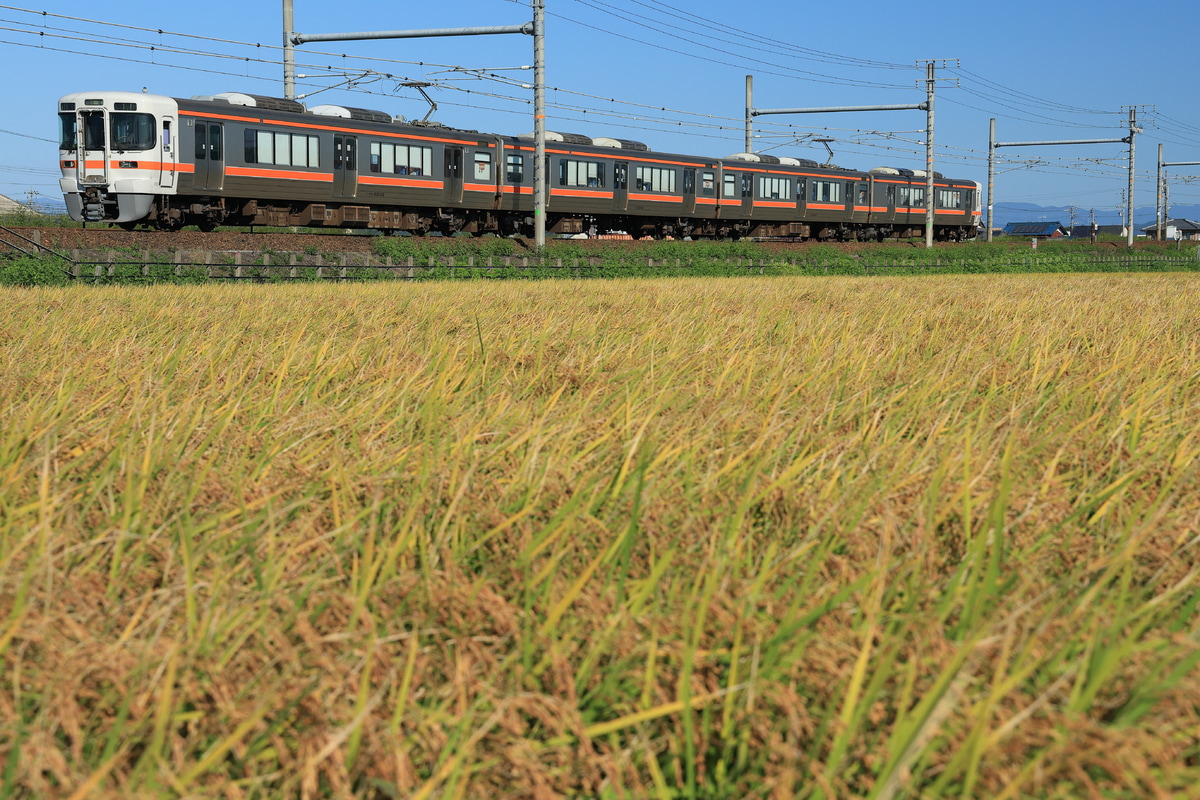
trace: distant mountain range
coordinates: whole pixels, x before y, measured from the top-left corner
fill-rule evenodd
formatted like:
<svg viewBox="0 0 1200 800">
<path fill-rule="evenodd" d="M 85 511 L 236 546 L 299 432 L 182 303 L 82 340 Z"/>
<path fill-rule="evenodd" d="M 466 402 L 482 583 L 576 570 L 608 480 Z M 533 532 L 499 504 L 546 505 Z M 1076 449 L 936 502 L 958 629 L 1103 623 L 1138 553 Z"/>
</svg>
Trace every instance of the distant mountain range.
<svg viewBox="0 0 1200 800">
<path fill-rule="evenodd" d="M 1058 222 L 1064 227 L 1089 224 L 1092 220 L 1092 209 L 1075 206 L 1073 214 L 1071 207 L 1047 206 L 1016 202 L 998 203 L 994 209 L 993 226 L 1001 228 L 1011 223 L 1032 222 Z M 1169 210 L 1171 219 L 1187 219 L 1200 222 L 1200 205 L 1184 205 L 1172 204 Z M 1155 222 L 1156 208 L 1152 206 L 1134 208 L 1134 221 L 1137 231 Z M 1123 222 L 1122 213 L 1115 210 L 1096 208 L 1094 221 L 1099 225 L 1119 225 Z M 986 223 L 986 209 L 983 217 Z"/>
</svg>

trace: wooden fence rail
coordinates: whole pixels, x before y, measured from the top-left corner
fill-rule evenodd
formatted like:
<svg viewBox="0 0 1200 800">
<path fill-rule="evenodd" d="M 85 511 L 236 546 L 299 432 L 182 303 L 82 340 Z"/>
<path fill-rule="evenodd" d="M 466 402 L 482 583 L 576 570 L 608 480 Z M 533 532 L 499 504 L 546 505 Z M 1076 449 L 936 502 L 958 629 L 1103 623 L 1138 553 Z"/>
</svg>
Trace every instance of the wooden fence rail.
<svg viewBox="0 0 1200 800">
<path fill-rule="evenodd" d="M 932 261 L 877 261 L 864 259 L 856 263 L 815 263 L 796 258 L 724 259 L 692 262 L 687 259 L 626 258 L 617 266 L 598 257 L 472 256 L 433 256 L 395 260 L 366 253 L 344 253 L 332 259 L 317 253 L 262 253 L 255 251 L 178 251 L 173 254 L 155 254 L 144 250 L 138 257 L 109 250 L 100 258 L 86 251 L 72 250 L 69 268 L 73 277 L 84 280 L 111 277 L 169 278 L 191 276 L 217 280 L 413 280 L 438 269 L 439 277 L 466 278 L 497 271 L 538 271 L 587 277 L 600 267 L 615 267 L 635 273 L 643 264 L 650 270 L 724 267 L 739 273 L 769 274 L 800 269 L 826 274 L 889 275 L 982 272 L 1055 272 L 1053 259 L 1012 257 L 976 262 L 954 259 L 939 259 Z M 1123 255 L 1088 259 L 1097 271 L 1171 271 L 1196 270 L 1198 261 L 1191 257 Z M 1073 262 L 1063 262 L 1062 271 L 1074 271 Z"/>
</svg>

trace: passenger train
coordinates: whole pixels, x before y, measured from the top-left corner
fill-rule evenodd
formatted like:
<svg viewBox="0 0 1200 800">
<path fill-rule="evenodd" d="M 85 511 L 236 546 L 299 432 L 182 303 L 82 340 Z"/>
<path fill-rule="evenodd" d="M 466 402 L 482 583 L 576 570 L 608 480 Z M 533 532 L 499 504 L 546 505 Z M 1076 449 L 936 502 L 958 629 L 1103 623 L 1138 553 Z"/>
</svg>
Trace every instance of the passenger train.
<svg viewBox="0 0 1200 800">
<path fill-rule="evenodd" d="M 59 100 L 61 186 L 70 216 L 75 220 L 172 231 L 191 224 L 210 231 L 223 224 L 373 229 L 385 232 L 529 235 L 533 228 L 533 139 L 404 122 L 384 112 L 329 104 L 308 108 L 296 101 L 235 92 L 184 99 L 136 92 L 98 91 L 67 94 Z M 635 141 L 547 132 L 546 229 L 550 234 L 593 235 L 621 232 L 636 237 L 771 237 L 847 241 L 925 235 L 925 172 L 888 168 L 859 171 L 818 165 L 815 161 L 746 153 L 720 158 L 658 153 Z M 948 179 L 935 172 L 934 239 L 957 242 L 974 236 L 980 219 L 980 186 L 975 181 Z"/>
</svg>

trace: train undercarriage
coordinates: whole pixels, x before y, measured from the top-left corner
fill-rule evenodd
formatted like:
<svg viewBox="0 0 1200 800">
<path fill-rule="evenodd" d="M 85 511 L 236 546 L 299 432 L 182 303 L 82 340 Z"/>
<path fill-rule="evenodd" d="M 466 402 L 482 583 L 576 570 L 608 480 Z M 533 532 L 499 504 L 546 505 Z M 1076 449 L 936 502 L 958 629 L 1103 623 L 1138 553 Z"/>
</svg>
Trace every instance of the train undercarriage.
<svg viewBox="0 0 1200 800">
<path fill-rule="evenodd" d="M 178 230 L 189 224 L 209 232 L 222 225 L 370 229 L 386 234 L 404 232 L 418 237 L 435 233 L 447 236 L 458 234 L 509 236 L 533 236 L 533 217 L 525 212 L 448 208 L 410 208 L 328 203 L 279 204 L 265 201 L 203 196 L 188 197 L 156 196 L 143 220 L 117 223 L 129 231 L 140 225 L 166 231 Z M 877 241 L 924 237 L 924 226 L 900 226 L 841 222 L 808 222 L 762 221 L 737 219 L 665 218 L 619 215 L 551 214 L 546 217 L 548 234 L 585 237 L 626 234 L 635 239 L 777 239 L 832 242 Z M 934 236 L 935 241 L 962 241 L 974 237 L 974 230 L 966 226 L 936 226 Z"/>
</svg>

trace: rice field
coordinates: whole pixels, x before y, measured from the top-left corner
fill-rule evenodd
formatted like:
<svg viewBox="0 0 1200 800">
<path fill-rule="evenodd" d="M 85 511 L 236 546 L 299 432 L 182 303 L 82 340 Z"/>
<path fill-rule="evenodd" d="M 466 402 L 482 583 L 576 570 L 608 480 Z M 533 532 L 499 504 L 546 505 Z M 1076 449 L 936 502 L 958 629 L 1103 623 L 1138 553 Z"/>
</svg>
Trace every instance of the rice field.
<svg viewBox="0 0 1200 800">
<path fill-rule="evenodd" d="M 767 278 L 261 286 L 73 287 L 1 290 L 0 345 L 0 798 L 869 798 L 1188 797 L 1200 779 L 1200 276 L 1180 274 Z"/>
</svg>

